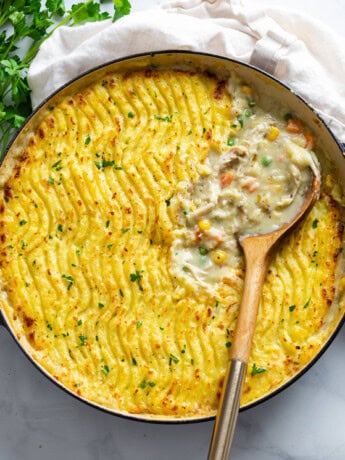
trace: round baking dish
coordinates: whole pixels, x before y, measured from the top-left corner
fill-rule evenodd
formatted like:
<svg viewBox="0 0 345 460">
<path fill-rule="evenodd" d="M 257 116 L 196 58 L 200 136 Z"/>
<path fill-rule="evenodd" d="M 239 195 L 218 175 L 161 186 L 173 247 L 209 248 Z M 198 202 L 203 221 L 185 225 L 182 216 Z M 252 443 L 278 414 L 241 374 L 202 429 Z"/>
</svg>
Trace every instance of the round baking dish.
<svg viewBox="0 0 345 460">
<path fill-rule="evenodd" d="M 174 68 L 195 68 L 221 75 L 234 71 L 246 82 L 254 87 L 260 93 L 269 94 L 273 100 L 278 100 L 307 125 L 312 131 L 317 133 L 318 145 L 321 151 L 326 152 L 331 162 L 337 182 L 345 187 L 345 162 L 341 146 L 327 126 L 314 110 L 308 104 L 285 85 L 262 71 L 249 65 L 228 58 L 202 53 L 178 51 L 163 51 L 146 54 L 131 56 L 105 64 L 90 71 L 73 80 L 57 91 L 40 105 L 28 119 L 12 141 L 7 150 L 6 157 L 14 158 L 21 149 L 30 133 L 35 131 L 44 114 L 61 98 L 77 92 L 96 81 L 102 80 L 109 73 L 119 71 L 123 72 L 146 69 L 173 67 Z M 195 422 L 207 420 L 213 417 L 198 416 L 188 417 L 163 416 L 147 414 L 134 414 L 124 411 L 111 409 L 81 396 L 64 385 L 42 366 L 23 344 L 11 318 L 7 316 L 2 307 L 0 311 L 0 324 L 7 328 L 18 345 L 26 355 L 47 377 L 61 388 L 82 401 L 102 410 L 117 415 L 144 421 L 157 422 L 178 423 Z M 242 410 L 252 407 L 271 397 L 285 388 L 292 383 L 311 367 L 327 348 L 344 322 L 345 316 L 345 308 L 344 301 L 338 296 L 332 307 L 335 313 L 324 342 L 314 357 L 286 382 L 254 401 L 241 407 Z M 342 269 L 342 262 L 339 257 L 338 268 L 339 274 Z M 7 167 L 3 159 L 2 168 Z"/>
</svg>

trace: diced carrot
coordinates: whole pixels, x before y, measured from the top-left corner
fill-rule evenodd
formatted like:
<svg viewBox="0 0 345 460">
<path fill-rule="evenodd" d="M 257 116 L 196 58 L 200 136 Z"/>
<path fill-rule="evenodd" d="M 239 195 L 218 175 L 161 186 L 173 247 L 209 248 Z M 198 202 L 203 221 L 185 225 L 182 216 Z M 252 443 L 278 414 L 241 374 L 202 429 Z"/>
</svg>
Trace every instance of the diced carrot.
<svg viewBox="0 0 345 460">
<path fill-rule="evenodd" d="M 220 175 L 220 183 L 222 188 L 224 188 L 230 185 L 233 179 L 233 175 L 231 171 L 226 171 Z"/>
<path fill-rule="evenodd" d="M 302 126 L 300 121 L 292 118 L 288 120 L 285 128 L 287 132 L 296 134 L 302 132 Z"/>
<path fill-rule="evenodd" d="M 259 185 L 259 184 L 256 180 L 249 182 L 243 185 L 243 188 L 247 190 L 249 193 L 253 193 L 254 192 L 258 189 Z"/>
<path fill-rule="evenodd" d="M 305 140 L 305 148 L 309 149 L 313 149 L 315 143 L 315 139 L 311 134 L 307 132 L 303 132 L 303 133 Z"/>
<path fill-rule="evenodd" d="M 195 244 L 196 244 L 200 243 L 202 235 L 202 234 L 199 228 L 197 228 L 194 233 L 194 240 Z"/>
</svg>

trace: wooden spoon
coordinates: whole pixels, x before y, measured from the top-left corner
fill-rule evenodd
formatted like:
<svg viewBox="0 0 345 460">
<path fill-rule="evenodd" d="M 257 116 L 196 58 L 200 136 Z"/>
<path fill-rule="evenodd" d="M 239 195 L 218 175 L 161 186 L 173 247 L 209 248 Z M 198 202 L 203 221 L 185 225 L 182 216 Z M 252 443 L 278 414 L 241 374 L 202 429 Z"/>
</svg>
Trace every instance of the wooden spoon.
<svg viewBox="0 0 345 460">
<path fill-rule="evenodd" d="M 251 349 L 262 288 L 268 264 L 270 251 L 277 241 L 310 210 L 319 195 L 320 187 L 320 175 L 317 168 L 311 168 L 312 173 L 310 185 L 304 195 L 303 204 L 295 217 L 273 232 L 257 235 L 245 235 L 239 238 L 244 254 L 246 269 L 243 291 L 235 334 L 231 349 L 231 354 L 225 378 L 208 457 L 208 460 L 228 460 L 239 410 L 241 393 Z"/>
</svg>

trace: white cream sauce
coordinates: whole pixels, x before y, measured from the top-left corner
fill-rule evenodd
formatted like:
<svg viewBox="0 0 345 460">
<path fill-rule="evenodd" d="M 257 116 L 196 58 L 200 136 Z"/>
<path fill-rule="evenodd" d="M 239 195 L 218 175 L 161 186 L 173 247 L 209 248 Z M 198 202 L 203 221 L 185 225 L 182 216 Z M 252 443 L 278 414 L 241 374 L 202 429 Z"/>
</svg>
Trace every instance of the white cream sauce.
<svg viewBox="0 0 345 460">
<path fill-rule="evenodd" d="M 302 133 L 290 133 L 285 130 L 286 121 L 280 112 L 262 109 L 254 99 L 248 96 L 248 88 L 241 83 L 236 75 L 232 75 L 228 82 L 228 90 L 233 97 L 232 113 L 233 119 L 229 128 L 231 135 L 223 152 L 219 152 L 211 149 L 198 180 L 195 184 L 189 183 L 180 183 L 176 197 L 180 226 L 175 232 L 171 252 L 172 260 L 171 273 L 178 279 L 186 281 L 194 287 L 202 286 L 207 289 L 214 291 L 223 278 L 231 276 L 231 272 L 240 266 L 242 257 L 238 242 L 238 236 L 246 234 L 262 234 L 272 232 L 284 223 L 293 219 L 301 207 L 305 191 L 308 187 L 312 177 L 311 168 L 317 168 L 315 157 L 310 148 L 305 148 L 306 140 Z"/>
</svg>

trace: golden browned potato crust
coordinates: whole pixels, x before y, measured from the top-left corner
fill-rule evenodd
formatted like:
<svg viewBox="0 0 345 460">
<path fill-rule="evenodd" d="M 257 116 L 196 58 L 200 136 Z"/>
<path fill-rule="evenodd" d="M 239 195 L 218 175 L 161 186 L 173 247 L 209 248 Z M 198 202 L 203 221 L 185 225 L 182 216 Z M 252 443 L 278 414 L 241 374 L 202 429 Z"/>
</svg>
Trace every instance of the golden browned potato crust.
<svg viewBox="0 0 345 460">
<path fill-rule="evenodd" d="M 54 378 L 73 392 L 105 407 L 133 414 L 148 414 L 181 417 L 207 416 L 215 413 L 236 321 L 243 277 L 243 265 L 212 294 L 180 283 L 170 274 L 169 265 L 173 230 L 179 225 L 171 200 L 180 181 L 196 182 L 199 176 L 198 165 L 204 162 L 211 147 L 224 152 L 228 147 L 231 99 L 223 82 L 206 73 L 169 70 L 152 70 L 113 74 L 80 92 L 62 100 L 49 109 L 36 132 L 32 134 L 0 191 L 0 248 L 1 306 L 21 344 Z M 342 245 L 342 207 L 331 197 L 333 182 L 329 179 L 318 202 L 306 220 L 282 242 L 272 259 L 264 288 L 256 333 L 241 404 L 252 402 L 282 385 L 302 369 L 317 353 L 343 312 L 343 307 L 335 306 L 336 264 Z"/>
</svg>

